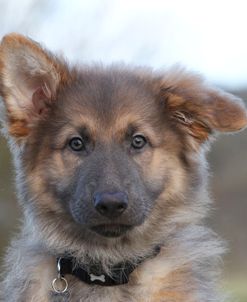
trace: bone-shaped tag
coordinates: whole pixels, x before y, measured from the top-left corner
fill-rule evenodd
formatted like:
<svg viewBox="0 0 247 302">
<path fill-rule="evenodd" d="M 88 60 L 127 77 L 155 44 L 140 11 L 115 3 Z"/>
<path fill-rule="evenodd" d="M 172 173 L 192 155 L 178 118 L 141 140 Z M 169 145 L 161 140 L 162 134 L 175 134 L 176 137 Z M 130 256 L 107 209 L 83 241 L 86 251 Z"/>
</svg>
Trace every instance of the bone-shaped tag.
<svg viewBox="0 0 247 302">
<path fill-rule="evenodd" d="M 105 282 L 105 275 L 103 275 L 103 274 L 99 276 L 92 274 L 90 274 L 90 279 L 92 282 L 96 280 L 98 280 L 102 282 Z"/>
</svg>

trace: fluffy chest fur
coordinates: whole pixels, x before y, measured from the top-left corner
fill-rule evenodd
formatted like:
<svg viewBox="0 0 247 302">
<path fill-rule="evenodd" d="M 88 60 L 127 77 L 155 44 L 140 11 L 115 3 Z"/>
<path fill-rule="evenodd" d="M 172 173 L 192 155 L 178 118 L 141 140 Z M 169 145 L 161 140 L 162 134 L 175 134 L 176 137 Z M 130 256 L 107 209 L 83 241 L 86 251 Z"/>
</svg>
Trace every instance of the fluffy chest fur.
<svg viewBox="0 0 247 302">
<path fill-rule="evenodd" d="M 18 258 L 19 262 L 18 267 L 9 266 L 9 277 L 12 283 L 8 287 L 4 294 L 6 300 L 16 301 L 59 302 L 79 301 L 92 302 L 108 302 L 112 301 L 121 302 L 173 302 L 223 301 L 223 296 L 220 295 L 215 286 L 215 278 L 217 274 L 216 267 L 219 257 L 222 252 L 222 248 L 217 237 L 209 230 L 203 227 L 193 226 L 175 234 L 173 241 L 163 246 L 159 254 L 154 259 L 148 259 L 144 262 L 131 274 L 129 283 L 125 285 L 106 287 L 85 284 L 74 277 L 69 275 L 64 276 L 68 282 L 68 291 L 63 294 L 56 294 L 52 288 L 52 281 L 57 275 L 55 257 L 46 255 L 46 252 L 34 247 L 30 250 L 13 250 L 9 262 L 10 265 L 12 260 Z M 22 284 L 21 288 L 14 286 L 16 284 Z M 20 301 L 20 291 L 23 295 Z M 8 277 L 4 282 L 9 283 Z"/>
</svg>

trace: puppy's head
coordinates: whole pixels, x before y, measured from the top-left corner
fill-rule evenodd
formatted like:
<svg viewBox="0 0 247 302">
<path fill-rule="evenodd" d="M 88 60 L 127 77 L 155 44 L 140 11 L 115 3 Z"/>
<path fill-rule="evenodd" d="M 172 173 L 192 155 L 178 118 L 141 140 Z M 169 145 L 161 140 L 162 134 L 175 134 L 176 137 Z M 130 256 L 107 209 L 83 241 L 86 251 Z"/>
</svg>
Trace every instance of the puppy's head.
<svg viewBox="0 0 247 302">
<path fill-rule="evenodd" d="M 140 239 L 135 236 L 155 238 L 155 230 L 159 230 L 173 218 L 173 223 L 188 223 L 194 216 L 182 215 L 182 209 L 196 207 L 198 212 L 199 205 L 198 193 L 203 192 L 201 186 L 204 180 L 202 155 L 204 147 L 213 133 L 238 131 L 247 125 L 247 114 L 242 102 L 234 96 L 212 88 L 198 76 L 186 72 L 180 69 L 172 70 L 163 75 L 155 73 L 147 69 L 135 69 L 119 66 L 70 68 L 62 61 L 43 49 L 36 43 L 19 35 L 13 34 L 3 38 L 0 49 L 0 90 L 6 109 L 6 122 L 5 127 L 12 141 L 18 167 L 18 181 L 21 197 L 27 219 L 31 217 L 45 236 L 57 244 L 63 241 L 69 246 L 73 242 L 83 240 L 103 243 L 107 237 L 117 237 L 132 240 Z M 174 214 L 181 211 L 176 220 Z"/>
</svg>

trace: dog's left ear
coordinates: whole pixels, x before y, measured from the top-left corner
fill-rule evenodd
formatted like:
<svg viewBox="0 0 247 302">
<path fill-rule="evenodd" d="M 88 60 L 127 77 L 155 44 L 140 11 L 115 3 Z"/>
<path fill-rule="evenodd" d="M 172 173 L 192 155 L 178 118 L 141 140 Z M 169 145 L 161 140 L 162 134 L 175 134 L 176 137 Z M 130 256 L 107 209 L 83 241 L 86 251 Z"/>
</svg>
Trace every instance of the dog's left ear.
<svg viewBox="0 0 247 302">
<path fill-rule="evenodd" d="M 39 119 L 44 116 L 50 106 L 51 102 L 55 100 L 58 88 L 61 83 L 66 81 L 66 68 L 57 58 L 47 51 L 42 48 L 39 44 L 30 39 L 18 34 L 10 34 L 3 38 L 0 45 L 0 94 L 3 98 L 6 107 L 8 128 L 10 135 L 17 137 L 23 137 L 27 136 L 32 126 Z"/>
<path fill-rule="evenodd" d="M 238 98 L 231 94 L 223 92 L 222 90 L 213 88 L 206 83 L 200 76 L 191 74 L 180 70 L 170 73 L 162 80 L 161 91 L 161 97 L 171 118 L 175 121 L 177 125 L 190 135 L 200 142 L 207 140 L 210 134 L 216 131 L 223 132 L 231 132 L 238 131 L 247 126 L 247 112 L 243 102 Z"/>
</svg>

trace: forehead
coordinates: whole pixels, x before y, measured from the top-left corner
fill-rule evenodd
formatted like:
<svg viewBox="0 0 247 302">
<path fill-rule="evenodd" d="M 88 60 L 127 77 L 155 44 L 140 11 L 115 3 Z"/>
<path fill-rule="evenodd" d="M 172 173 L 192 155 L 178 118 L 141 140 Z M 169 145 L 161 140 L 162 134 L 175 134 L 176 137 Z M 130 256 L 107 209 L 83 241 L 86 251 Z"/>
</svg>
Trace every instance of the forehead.
<svg viewBox="0 0 247 302">
<path fill-rule="evenodd" d="M 75 80 L 61 91 L 56 105 L 57 117 L 64 120 L 69 124 L 76 128 L 86 126 L 96 133 L 108 130 L 120 131 L 127 127 L 139 128 L 148 127 L 154 127 L 160 124 L 161 118 L 160 107 L 157 101 L 157 92 L 155 88 L 154 81 L 148 74 L 141 71 L 137 72 L 119 69 L 103 69 L 98 68 L 86 71 L 80 72 L 76 75 Z"/>
</svg>

